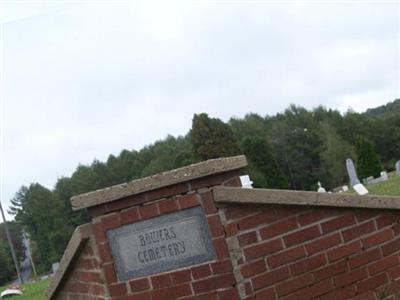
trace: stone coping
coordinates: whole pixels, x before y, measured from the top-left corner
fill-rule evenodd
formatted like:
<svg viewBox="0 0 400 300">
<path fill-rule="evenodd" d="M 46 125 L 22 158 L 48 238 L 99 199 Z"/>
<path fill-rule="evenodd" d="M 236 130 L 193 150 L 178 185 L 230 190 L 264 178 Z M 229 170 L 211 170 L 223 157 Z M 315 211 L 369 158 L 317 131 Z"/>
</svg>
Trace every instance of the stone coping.
<svg viewBox="0 0 400 300">
<path fill-rule="evenodd" d="M 247 166 L 246 158 L 243 154 L 239 156 L 213 159 L 158 174 L 151 176 L 135 180 L 103 189 L 75 196 L 71 198 L 72 209 L 77 210 L 98 205 L 148 191 L 208 176 L 243 168 Z"/>
<path fill-rule="evenodd" d="M 214 198 L 215 202 L 229 203 L 256 204 L 268 204 L 291 205 L 314 206 L 325 206 L 338 207 L 361 208 L 388 209 L 400 210 L 400 197 L 377 196 L 369 195 L 361 196 L 359 195 L 322 193 L 307 191 L 278 190 L 270 189 L 252 189 L 229 187 L 215 187 L 213 190 Z"/>
<path fill-rule="evenodd" d="M 47 299 L 51 300 L 55 294 L 59 286 L 66 275 L 69 268 L 72 264 L 73 260 L 79 255 L 80 251 L 84 246 L 87 242 L 92 234 L 91 225 L 92 224 L 88 223 L 77 227 L 74 232 L 60 261 L 59 267 L 57 271 L 53 277 L 47 289 L 45 294 Z"/>
</svg>

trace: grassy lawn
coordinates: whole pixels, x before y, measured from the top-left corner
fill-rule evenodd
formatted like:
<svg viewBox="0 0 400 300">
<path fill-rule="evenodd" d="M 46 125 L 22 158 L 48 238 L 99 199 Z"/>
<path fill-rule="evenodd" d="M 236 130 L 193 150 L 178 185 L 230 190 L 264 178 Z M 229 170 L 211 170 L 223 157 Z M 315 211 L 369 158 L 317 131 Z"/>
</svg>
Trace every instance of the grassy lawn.
<svg viewBox="0 0 400 300">
<path fill-rule="evenodd" d="M 45 300 L 44 293 L 49 283 L 49 279 L 44 280 L 33 283 L 25 284 L 24 283 L 23 287 L 25 291 L 23 295 L 14 296 L 10 298 L 6 298 L 6 299 L 25 300 Z M 0 292 L 6 289 L 8 287 L 0 287 Z"/>
<path fill-rule="evenodd" d="M 400 176 L 396 176 L 396 175 L 392 173 L 388 181 L 383 182 L 365 186 L 368 190 L 370 195 L 376 195 L 395 196 L 400 196 Z"/>
</svg>

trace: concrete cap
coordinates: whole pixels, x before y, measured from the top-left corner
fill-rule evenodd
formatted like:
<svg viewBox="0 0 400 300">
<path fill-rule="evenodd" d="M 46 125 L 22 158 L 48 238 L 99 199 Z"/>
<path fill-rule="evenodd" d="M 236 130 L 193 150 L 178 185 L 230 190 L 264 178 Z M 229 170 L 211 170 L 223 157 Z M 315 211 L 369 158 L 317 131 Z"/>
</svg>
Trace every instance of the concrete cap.
<svg viewBox="0 0 400 300">
<path fill-rule="evenodd" d="M 91 224 L 83 224 L 85 225 L 78 226 L 75 230 L 61 259 L 59 267 L 57 271 L 51 281 L 47 289 L 45 294 L 47 298 L 51 300 L 55 295 L 57 290 L 62 282 L 68 271 L 74 261 L 78 256 L 81 250 L 89 239 L 92 233 Z"/>
<path fill-rule="evenodd" d="M 249 189 L 229 187 L 215 187 L 213 190 L 214 199 L 216 202 L 246 204 L 267 204 L 290 205 L 313 206 L 325 206 L 338 207 L 361 208 L 388 209 L 396 210 L 400 210 L 400 197 L 376 196 L 369 195 L 361 196 L 360 195 L 321 193 L 309 191 L 276 190 L 270 189 Z"/>
<path fill-rule="evenodd" d="M 213 159 L 158 174 L 151 176 L 135 180 L 103 189 L 75 196 L 71 198 L 72 209 L 77 210 L 102 204 L 137 194 L 176 184 L 208 176 L 235 170 L 243 168 L 247 166 L 247 162 L 244 155 Z"/>
</svg>

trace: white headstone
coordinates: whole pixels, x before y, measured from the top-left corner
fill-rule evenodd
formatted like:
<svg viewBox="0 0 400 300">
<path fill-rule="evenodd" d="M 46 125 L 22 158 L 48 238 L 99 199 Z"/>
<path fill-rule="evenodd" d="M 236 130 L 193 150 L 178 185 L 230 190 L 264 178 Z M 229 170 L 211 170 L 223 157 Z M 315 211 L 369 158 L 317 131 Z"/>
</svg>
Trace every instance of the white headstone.
<svg viewBox="0 0 400 300">
<path fill-rule="evenodd" d="M 60 262 L 55 262 L 57 263 L 53 263 L 52 266 L 52 271 L 53 273 L 51 274 L 55 274 L 56 273 L 58 269 L 60 264 L 58 263 Z"/>
<path fill-rule="evenodd" d="M 347 185 L 344 185 L 342 188 L 343 192 L 347 192 L 349 189 Z"/>
<path fill-rule="evenodd" d="M 347 171 L 350 179 L 350 183 L 352 187 L 353 186 L 360 183 L 360 180 L 358 179 L 356 171 L 352 159 L 348 158 L 346 161 L 346 165 Z"/>
<path fill-rule="evenodd" d="M 318 185 L 319 187 L 317 191 L 317 192 L 322 193 L 326 193 L 326 189 L 322 187 L 320 182 L 318 180 Z"/>
<path fill-rule="evenodd" d="M 368 194 L 368 190 L 365 188 L 363 184 L 359 183 L 355 185 L 354 184 L 353 189 L 358 193 L 356 194 L 363 195 Z"/>
<path fill-rule="evenodd" d="M 242 175 L 244 176 L 240 176 L 241 183 L 243 188 L 253 188 L 252 186 L 253 182 L 251 181 L 249 176 L 247 175 Z"/>
<path fill-rule="evenodd" d="M 395 165 L 396 169 L 396 174 L 399 175 L 400 175 L 400 160 L 398 161 L 397 161 Z"/>
<path fill-rule="evenodd" d="M 383 181 L 387 181 L 388 179 L 388 175 L 386 171 L 383 171 L 380 173 L 381 177 L 381 178 Z"/>
</svg>

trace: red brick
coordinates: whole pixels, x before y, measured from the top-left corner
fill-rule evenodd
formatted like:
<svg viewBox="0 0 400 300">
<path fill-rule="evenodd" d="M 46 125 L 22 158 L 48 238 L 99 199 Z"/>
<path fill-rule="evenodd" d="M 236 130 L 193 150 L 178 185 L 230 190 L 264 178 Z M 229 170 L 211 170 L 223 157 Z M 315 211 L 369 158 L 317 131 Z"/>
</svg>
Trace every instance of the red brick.
<svg viewBox="0 0 400 300">
<path fill-rule="evenodd" d="M 188 297 L 182 298 L 182 300 L 218 300 L 218 296 L 216 292 L 214 292 L 210 293 L 201 295 L 197 295 Z"/>
<path fill-rule="evenodd" d="M 186 296 L 192 295 L 192 291 L 189 284 L 188 283 L 180 285 L 156 290 L 151 291 L 152 300 L 156 300 L 175 299 L 180 298 Z"/>
<path fill-rule="evenodd" d="M 224 234 L 224 230 L 222 225 L 220 219 L 219 215 L 212 215 L 214 216 L 209 216 L 207 219 L 210 231 L 212 236 L 215 237 L 223 236 Z"/>
<path fill-rule="evenodd" d="M 398 298 L 400 289 L 400 281 L 399 280 L 390 283 L 381 288 L 377 288 L 375 292 L 378 297 L 378 300 L 382 299 L 389 300 L 398 300 L 398 299 L 391 297 L 384 297 L 390 295 L 394 296 Z"/>
<path fill-rule="evenodd" d="M 330 279 L 312 285 L 311 287 L 308 287 L 298 292 L 298 299 L 301 300 L 315 299 L 316 298 L 331 291 L 335 288 L 333 284 L 331 279 Z"/>
<path fill-rule="evenodd" d="M 73 276 L 75 277 L 73 278 L 79 280 L 77 281 L 91 282 L 98 283 L 102 283 L 102 281 L 99 273 L 98 272 L 84 271 L 75 271 Z"/>
<path fill-rule="evenodd" d="M 191 190 L 195 190 L 206 187 L 210 187 L 223 184 L 226 181 L 230 179 L 239 175 L 241 171 L 237 170 L 233 170 L 235 171 L 226 172 L 218 174 L 208 176 L 192 180 L 189 183 Z"/>
<path fill-rule="evenodd" d="M 183 209 L 193 207 L 199 205 L 199 201 L 198 196 L 197 194 L 192 194 L 183 196 L 177 198 L 178 203 L 180 208 Z"/>
<path fill-rule="evenodd" d="M 291 206 L 275 206 L 274 208 L 278 217 L 278 219 L 282 219 L 291 216 L 296 215 L 300 213 L 302 213 L 306 210 L 303 205 L 303 207 L 297 206 L 299 207 Z"/>
<path fill-rule="evenodd" d="M 135 293 L 134 295 L 130 295 L 122 297 L 123 298 L 117 298 L 120 300 L 151 300 L 151 296 L 150 292 L 142 292 L 140 293 Z"/>
<path fill-rule="evenodd" d="M 256 245 L 251 246 L 245 249 L 244 250 L 245 257 L 248 259 L 256 258 L 262 256 L 263 256 L 274 253 L 278 251 L 283 249 L 283 244 L 281 240 L 282 239 L 276 239 L 276 240 L 264 242 Z"/>
<path fill-rule="evenodd" d="M 169 274 L 164 274 L 160 275 L 152 276 L 151 279 L 152 285 L 154 289 L 163 288 L 171 286 L 172 283 Z"/>
<path fill-rule="evenodd" d="M 394 234 L 395 236 L 396 234 L 396 236 L 400 234 L 400 225 L 399 223 L 395 223 L 392 227 Z"/>
<path fill-rule="evenodd" d="M 329 216 L 329 211 L 323 208 L 319 208 L 317 209 L 316 209 L 298 216 L 298 221 L 301 226 L 303 226 L 311 224 L 321 220 Z"/>
<path fill-rule="evenodd" d="M 319 270 L 314 272 L 313 274 L 316 281 L 324 280 L 325 279 L 343 273 L 347 271 L 347 265 L 346 261 L 341 261 L 335 264 L 331 265 L 330 265 Z"/>
<path fill-rule="evenodd" d="M 246 230 L 252 228 L 253 228 L 262 224 L 266 224 L 273 221 L 277 219 L 277 215 L 275 214 L 273 210 L 269 210 L 249 217 L 247 217 L 239 221 L 238 224 L 240 230 Z"/>
<path fill-rule="evenodd" d="M 198 281 L 192 283 L 192 286 L 195 293 L 196 294 L 204 293 L 213 291 L 219 288 L 226 288 L 232 286 L 235 282 L 235 280 L 232 274 L 226 274 L 218 277 L 213 277 Z"/>
<path fill-rule="evenodd" d="M 312 270 L 319 268 L 326 264 L 326 259 L 324 254 L 319 254 L 319 255 L 309 258 L 293 264 L 290 267 L 292 275 L 296 275 L 311 271 Z"/>
<path fill-rule="evenodd" d="M 233 236 L 237 234 L 239 231 L 238 224 L 236 223 L 230 223 L 225 226 L 225 232 L 227 237 Z"/>
<path fill-rule="evenodd" d="M 112 259 L 109 246 L 108 247 L 108 243 L 103 243 L 105 244 L 100 244 L 99 243 L 98 248 L 100 256 L 100 257 L 103 263 L 110 262 L 111 262 Z"/>
<path fill-rule="evenodd" d="M 367 291 L 374 290 L 378 287 L 383 285 L 387 283 L 388 281 L 387 275 L 386 273 L 382 273 L 380 274 L 375 276 L 361 282 L 357 284 L 358 291 L 362 293 Z"/>
<path fill-rule="evenodd" d="M 251 279 L 254 290 L 257 290 L 274 284 L 278 282 L 284 281 L 284 280 L 289 278 L 290 276 L 289 268 L 286 266 L 281 268 L 258 276 Z"/>
<path fill-rule="evenodd" d="M 281 221 L 260 229 L 260 234 L 262 239 L 268 239 L 275 236 L 291 231 L 297 228 L 298 228 L 297 219 L 295 217 Z"/>
<path fill-rule="evenodd" d="M 356 253 L 360 251 L 361 251 L 361 243 L 360 241 L 356 241 L 349 244 L 344 245 L 333 249 L 327 252 L 328 258 L 329 261 L 332 262 L 338 260 L 342 258 Z"/>
<path fill-rule="evenodd" d="M 137 207 L 132 207 L 134 208 L 131 208 L 121 211 L 121 223 L 123 224 L 127 224 L 135 222 L 139 220 L 139 215 Z"/>
<path fill-rule="evenodd" d="M 393 231 L 390 229 L 386 229 L 386 230 L 378 232 L 374 234 L 363 239 L 363 244 L 364 248 L 369 248 L 376 245 L 380 244 L 393 238 Z"/>
<path fill-rule="evenodd" d="M 386 256 L 391 254 L 395 252 L 400 250 L 400 239 L 396 239 L 382 246 L 383 255 Z"/>
<path fill-rule="evenodd" d="M 181 184 L 177 184 L 161 188 L 155 190 L 149 191 L 145 193 L 147 201 L 151 201 L 153 200 L 165 198 L 176 195 L 183 194 L 187 193 L 189 191 L 187 183 L 179 183 Z"/>
<path fill-rule="evenodd" d="M 129 282 L 130 288 L 132 292 L 137 292 L 147 290 L 150 288 L 149 282 L 148 278 L 144 278 L 135 280 Z"/>
<path fill-rule="evenodd" d="M 239 176 L 238 176 L 231 178 L 225 181 L 224 181 L 222 185 L 224 186 L 233 187 L 242 187 L 242 184 Z"/>
<path fill-rule="evenodd" d="M 353 269 L 360 266 L 365 265 L 369 263 L 377 260 L 381 258 L 381 253 L 379 247 L 374 249 L 349 258 L 349 265 L 351 269 Z"/>
<path fill-rule="evenodd" d="M 346 215 L 340 216 L 332 220 L 325 222 L 321 224 L 322 230 L 324 234 L 343 228 L 348 227 L 356 223 L 355 218 L 353 214 L 350 214 Z"/>
<path fill-rule="evenodd" d="M 360 281 L 368 276 L 367 269 L 365 268 L 360 268 L 362 269 L 357 269 L 338 276 L 335 279 L 335 285 L 340 288 L 351 284 L 355 282 Z"/>
<path fill-rule="evenodd" d="M 271 268 L 275 268 L 281 265 L 295 261 L 305 257 L 307 255 L 303 246 L 299 246 L 301 247 L 294 248 L 280 253 L 267 258 L 268 264 Z"/>
<path fill-rule="evenodd" d="M 306 274 L 299 277 L 295 278 L 278 285 L 277 285 L 276 289 L 278 296 L 282 297 L 281 296 L 289 294 L 309 285 L 313 283 L 313 276 L 310 274 Z"/>
<path fill-rule="evenodd" d="M 255 300 L 273 300 L 277 299 L 276 296 L 275 292 L 273 288 L 269 289 L 268 289 L 260 291 L 255 294 Z"/>
<path fill-rule="evenodd" d="M 381 212 L 382 211 L 370 209 L 359 209 L 355 212 L 358 223 L 359 222 L 362 222 L 369 219 L 377 217 Z"/>
<path fill-rule="evenodd" d="M 388 274 L 391 280 L 396 280 L 400 278 L 400 265 L 398 265 L 388 270 Z"/>
<path fill-rule="evenodd" d="M 117 277 L 115 271 L 114 264 L 112 263 L 107 263 L 109 264 L 104 264 L 103 267 L 105 278 L 108 284 L 109 283 L 117 282 Z"/>
<path fill-rule="evenodd" d="M 96 269 L 98 265 L 98 262 L 93 258 L 80 258 L 78 262 L 77 269 L 81 269 L 88 270 Z"/>
<path fill-rule="evenodd" d="M 252 294 L 253 292 L 252 286 L 250 282 L 248 281 L 249 282 L 245 282 L 244 285 L 245 294 L 248 295 Z"/>
<path fill-rule="evenodd" d="M 210 192 L 207 192 L 200 194 L 202 202 L 203 208 L 206 214 L 212 214 L 217 212 L 217 209 L 214 202 L 212 192 L 208 191 Z"/>
<path fill-rule="evenodd" d="M 394 266 L 398 264 L 399 264 L 399 259 L 398 255 L 393 255 L 395 256 L 389 256 L 382 259 L 374 263 L 369 265 L 368 269 L 371 276 L 372 275 L 381 272 Z"/>
<path fill-rule="evenodd" d="M 159 215 L 158 208 L 157 204 L 149 204 L 151 205 L 146 205 L 139 208 L 139 214 L 142 219 L 146 219 L 154 217 L 158 215 Z"/>
<path fill-rule="evenodd" d="M 82 256 L 92 256 L 94 255 L 93 248 L 88 244 L 87 244 L 82 253 Z"/>
<path fill-rule="evenodd" d="M 226 219 L 229 220 L 240 219 L 246 217 L 250 215 L 253 215 L 257 213 L 257 211 L 255 208 L 244 205 L 233 205 L 228 207 L 223 210 L 225 213 Z"/>
<path fill-rule="evenodd" d="M 117 284 L 113 284 L 109 285 L 109 291 L 111 296 L 113 296 L 113 297 L 126 295 L 127 292 L 126 285 L 125 283 L 115 283 Z"/>
<path fill-rule="evenodd" d="M 264 259 L 259 260 L 255 261 L 254 261 L 241 266 L 241 271 L 242 275 L 246 278 L 263 272 L 266 271 L 266 265 Z"/>
<path fill-rule="evenodd" d="M 114 213 L 107 215 L 102 218 L 101 221 L 105 230 L 116 228 L 121 226 L 121 222 L 120 215 L 119 213 Z"/>
<path fill-rule="evenodd" d="M 194 279 L 198 279 L 210 276 L 211 274 L 211 269 L 209 265 L 207 264 L 205 265 L 193 267 L 191 269 L 192 274 Z"/>
<path fill-rule="evenodd" d="M 249 245 L 257 242 L 257 235 L 255 231 L 250 231 L 252 232 L 245 233 L 238 236 L 239 244 L 241 247 Z"/>
<path fill-rule="evenodd" d="M 225 238 L 221 238 L 213 240 L 213 244 L 218 258 L 221 259 L 229 257 L 229 251 L 226 242 Z"/>
<path fill-rule="evenodd" d="M 234 288 L 232 288 L 230 289 L 218 292 L 218 294 L 219 300 L 239 300 L 239 295 L 236 289 Z"/>
<path fill-rule="evenodd" d="M 176 199 L 166 199 L 168 200 L 163 200 L 158 203 L 158 207 L 160 214 L 164 214 L 176 211 L 179 209 L 178 206 Z"/>
<path fill-rule="evenodd" d="M 378 229 L 382 228 L 383 227 L 391 225 L 394 223 L 399 221 L 400 219 L 400 214 L 398 213 L 389 213 L 387 212 L 385 213 L 376 219 L 376 221 Z"/>
<path fill-rule="evenodd" d="M 354 296 L 357 292 L 356 286 L 354 285 L 353 285 L 340 289 L 336 288 L 334 291 L 328 294 L 321 296 L 320 300 L 341 300 L 348 299 L 352 296 Z"/>
<path fill-rule="evenodd" d="M 93 233 L 95 236 L 97 243 L 103 243 L 107 241 L 107 236 L 106 238 L 105 230 L 102 223 L 101 222 L 99 223 L 92 224 L 92 227 Z"/>
<path fill-rule="evenodd" d="M 227 260 L 223 261 L 219 261 L 211 264 L 211 267 L 214 274 L 220 274 L 229 272 L 233 270 L 232 262 L 230 260 Z"/>
<path fill-rule="evenodd" d="M 335 234 L 328 236 L 324 236 L 310 243 L 306 244 L 307 253 L 310 255 L 317 253 L 335 246 L 341 243 L 342 241 L 340 233 L 335 233 Z"/>
<path fill-rule="evenodd" d="M 288 247 L 291 246 L 302 243 L 309 240 L 313 239 L 321 235 L 320 231 L 319 226 L 316 225 L 293 233 L 288 235 L 283 238 L 286 246 Z"/>
<path fill-rule="evenodd" d="M 373 221 L 369 221 L 369 222 L 353 227 L 342 232 L 344 240 L 347 241 L 357 238 L 374 231 L 375 229 L 375 225 Z"/>
<path fill-rule="evenodd" d="M 173 284 L 177 284 L 189 281 L 191 280 L 191 274 L 190 270 L 180 270 L 182 271 L 178 271 L 171 273 L 171 277 Z"/>
</svg>

